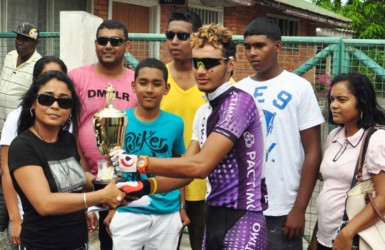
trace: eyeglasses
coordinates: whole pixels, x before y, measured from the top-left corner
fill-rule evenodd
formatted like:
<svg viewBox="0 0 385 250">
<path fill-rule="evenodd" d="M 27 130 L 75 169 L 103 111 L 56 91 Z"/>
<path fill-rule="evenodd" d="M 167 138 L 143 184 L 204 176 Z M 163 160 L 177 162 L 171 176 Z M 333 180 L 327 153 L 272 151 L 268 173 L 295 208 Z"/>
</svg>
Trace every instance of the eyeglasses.
<svg viewBox="0 0 385 250">
<path fill-rule="evenodd" d="M 192 58 L 193 66 L 196 70 L 197 69 L 200 67 L 202 67 L 206 69 L 207 70 L 217 66 L 220 65 L 222 60 L 226 61 L 231 59 L 234 57 L 230 56 L 232 57 L 224 58 Z"/>
<path fill-rule="evenodd" d="M 38 103 L 44 106 L 50 106 L 56 101 L 61 109 L 69 109 L 73 107 L 73 99 L 71 98 L 64 97 L 56 98 L 50 95 L 44 94 L 39 94 L 41 95 L 37 95 L 37 97 Z"/>
<path fill-rule="evenodd" d="M 178 40 L 182 41 L 186 41 L 189 40 L 190 37 L 190 33 L 186 32 L 180 32 L 166 31 L 165 33 L 167 40 L 173 40 L 175 36 L 176 35 L 178 39 Z"/>
<path fill-rule="evenodd" d="M 106 46 L 109 41 L 111 45 L 115 47 L 120 45 L 126 41 L 122 38 L 118 37 L 97 37 L 96 41 L 97 41 L 98 44 L 102 46 Z"/>
</svg>

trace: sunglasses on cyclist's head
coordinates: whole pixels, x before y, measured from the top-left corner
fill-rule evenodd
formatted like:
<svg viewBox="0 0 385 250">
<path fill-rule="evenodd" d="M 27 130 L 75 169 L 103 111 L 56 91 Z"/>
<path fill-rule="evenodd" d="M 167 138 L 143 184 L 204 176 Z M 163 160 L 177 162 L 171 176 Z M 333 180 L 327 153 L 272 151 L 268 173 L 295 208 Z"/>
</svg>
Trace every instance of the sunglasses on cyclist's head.
<svg viewBox="0 0 385 250">
<path fill-rule="evenodd" d="M 97 39 L 96 40 L 99 45 L 104 46 L 106 46 L 109 41 L 111 45 L 115 47 L 118 46 L 119 46 L 125 42 L 126 41 L 122 38 L 118 37 L 97 37 Z"/>
<path fill-rule="evenodd" d="M 73 107 L 73 99 L 68 97 L 62 97 L 56 98 L 50 95 L 46 94 L 41 94 L 36 96 L 39 104 L 49 107 L 50 106 L 56 101 L 61 109 L 69 109 Z"/>
<path fill-rule="evenodd" d="M 178 40 L 182 41 L 186 41 L 189 40 L 190 37 L 190 33 L 186 32 L 180 32 L 166 31 L 165 33 L 167 40 L 173 40 L 175 36 L 176 35 L 178 39 Z"/>
<path fill-rule="evenodd" d="M 217 66 L 220 65 L 222 60 L 225 61 L 227 61 L 233 58 L 232 55 L 231 57 L 225 58 L 192 58 L 193 66 L 196 70 L 197 69 L 200 67 L 202 67 L 206 69 L 207 70 Z"/>
</svg>

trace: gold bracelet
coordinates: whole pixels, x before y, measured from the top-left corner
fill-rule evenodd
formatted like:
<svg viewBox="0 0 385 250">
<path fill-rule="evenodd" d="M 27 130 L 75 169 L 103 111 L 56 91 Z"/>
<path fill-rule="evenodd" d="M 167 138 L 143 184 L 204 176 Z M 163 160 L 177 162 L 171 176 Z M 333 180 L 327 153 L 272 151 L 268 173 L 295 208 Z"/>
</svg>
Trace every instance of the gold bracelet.
<svg viewBox="0 0 385 250">
<path fill-rule="evenodd" d="M 153 188 L 152 192 L 149 193 L 151 194 L 155 194 L 157 192 L 158 186 L 157 180 L 155 178 L 151 177 L 152 178 L 148 178 L 152 180 L 153 184 Z"/>
<path fill-rule="evenodd" d="M 83 192 L 83 199 L 85 208 L 88 209 L 87 203 L 86 192 Z"/>
</svg>

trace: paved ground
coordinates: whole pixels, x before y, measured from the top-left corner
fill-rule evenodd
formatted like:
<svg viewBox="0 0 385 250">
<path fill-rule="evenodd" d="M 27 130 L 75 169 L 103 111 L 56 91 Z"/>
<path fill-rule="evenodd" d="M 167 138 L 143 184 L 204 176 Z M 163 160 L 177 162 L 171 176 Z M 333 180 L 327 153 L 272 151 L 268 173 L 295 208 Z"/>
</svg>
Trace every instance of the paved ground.
<svg viewBox="0 0 385 250">
<path fill-rule="evenodd" d="M 98 237 L 97 232 L 95 233 L 90 233 L 89 236 L 90 241 L 91 245 L 91 250 L 100 250 L 99 245 Z M 8 242 L 6 238 L 6 232 L 0 232 L 0 250 L 8 250 Z M 189 235 L 185 233 L 183 236 L 181 244 L 180 250 L 190 250 L 191 248 L 189 244 L 188 236 Z"/>
<path fill-rule="evenodd" d="M 89 234 L 90 241 L 91 245 L 91 250 L 100 250 L 98 236 L 97 232 L 95 233 L 93 233 Z M 188 235 L 189 234 L 185 234 L 187 233 L 183 234 L 180 250 L 191 250 L 191 248 L 189 244 Z"/>
<path fill-rule="evenodd" d="M 0 250 L 6 250 L 10 249 L 8 247 L 8 242 L 6 236 L 6 231 L 4 232 L 0 232 Z"/>
</svg>

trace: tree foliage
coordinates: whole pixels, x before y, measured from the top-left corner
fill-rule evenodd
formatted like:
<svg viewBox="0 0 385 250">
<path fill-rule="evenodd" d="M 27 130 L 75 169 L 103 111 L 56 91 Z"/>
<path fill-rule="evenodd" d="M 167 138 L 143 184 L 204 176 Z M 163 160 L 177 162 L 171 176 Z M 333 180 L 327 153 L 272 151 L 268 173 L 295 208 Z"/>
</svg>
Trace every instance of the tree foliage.
<svg viewBox="0 0 385 250">
<path fill-rule="evenodd" d="M 343 5 L 341 4 L 341 0 L 312 0 L 314 4 L 318 5 L 324 8 L 335 12 L 348 18 L 352 20 L 352 29 L 358 34 L 359 38 L 372 39 L 385 39 L 385 20 L 384 16 L 385 10 L 385 1 L 381 0 L 349 0 Z"/>
</svg>

